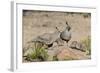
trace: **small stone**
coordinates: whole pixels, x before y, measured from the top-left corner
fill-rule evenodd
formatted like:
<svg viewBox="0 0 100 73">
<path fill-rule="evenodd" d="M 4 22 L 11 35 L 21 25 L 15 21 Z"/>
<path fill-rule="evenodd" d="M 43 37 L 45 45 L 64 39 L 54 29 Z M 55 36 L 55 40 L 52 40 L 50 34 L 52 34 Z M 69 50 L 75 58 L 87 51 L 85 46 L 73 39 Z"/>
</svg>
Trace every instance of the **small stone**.
<svg viewBox="0 0 100 73">
<path fill-rule="evenodd" d="M 82 43 L 75 41 L 73 41 L 70 46 L 70 48 L 79 50 L 85 52 L 86 46 Z"/>
</svg>

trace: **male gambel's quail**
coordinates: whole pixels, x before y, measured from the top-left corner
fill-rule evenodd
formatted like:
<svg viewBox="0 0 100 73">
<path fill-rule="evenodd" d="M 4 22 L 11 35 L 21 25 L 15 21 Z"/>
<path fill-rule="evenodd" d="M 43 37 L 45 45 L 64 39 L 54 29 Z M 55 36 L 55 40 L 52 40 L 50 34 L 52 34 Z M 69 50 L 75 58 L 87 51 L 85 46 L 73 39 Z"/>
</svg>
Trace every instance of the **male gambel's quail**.
<svg viewBox="0 0 100 73">
<path fill-rule="evenodd" d="M 61 32 L 60 37 L 62 40 L 66 41 L 68 47 L 68 43 L 71 38 L 71 34 L 70 30 L 71 28 L 68 24 L 68 22 L 66 22 L 66 26 L 67 25 L 64 31 Z"/>
</svg>

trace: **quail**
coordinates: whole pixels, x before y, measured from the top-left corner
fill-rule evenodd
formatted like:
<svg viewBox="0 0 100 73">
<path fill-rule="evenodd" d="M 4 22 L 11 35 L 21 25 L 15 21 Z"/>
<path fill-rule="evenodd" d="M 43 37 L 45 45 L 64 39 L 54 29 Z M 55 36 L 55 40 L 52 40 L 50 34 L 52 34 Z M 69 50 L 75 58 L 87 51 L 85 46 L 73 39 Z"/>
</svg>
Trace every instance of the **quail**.
<svg viewBox="0 0 100 73">
<path fill-rule="evenodd" d="M 64 31 L 61 32 L 60 37 L 62 40 L 66 41 L 68 47 L 68 42 L 70 41 L 71 37 L 71 31 L 70 33 L 71 28 L 68 23 L 67 21 L 66 24 L 67 25 Z"/>
</svg>

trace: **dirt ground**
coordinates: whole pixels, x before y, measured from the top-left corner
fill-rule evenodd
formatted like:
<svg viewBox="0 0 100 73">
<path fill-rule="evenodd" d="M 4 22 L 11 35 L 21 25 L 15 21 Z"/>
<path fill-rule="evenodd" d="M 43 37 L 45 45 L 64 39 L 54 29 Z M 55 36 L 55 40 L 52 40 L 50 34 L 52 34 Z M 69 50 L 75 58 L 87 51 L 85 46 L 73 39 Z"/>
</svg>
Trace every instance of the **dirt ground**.
<svg viewBox="0 0 100 73">
<path fill-rule="evenodd" d="M 80 12 L 82 13 L 65 12 L 58 12 L 42 11 L 29 11 L 25 10 L 24 12 L 23 10 L 23 18 L 22 16 L 23 20 L 23 33 L 22 31 L 23 37 L 22 36 L 23 40 L 23 47 L 25 47 L 26 46 L 28 41 L 30 41 L 38 36 L 43 34 L 46 33 L 52 33 L 56 31 L 55 27 L 58 27 L 59 30 L 62 31 L 65 29 L 66 23 L 65 25 L 66 21 L 67 21 L 71 27 L 72 38 L 71 39 L 69 42 L 70 45 L 71 41 L 79 41 L 89 36 L 91 36 L 91 15 L 88 13 L 84 13 Z"/>
</svg>

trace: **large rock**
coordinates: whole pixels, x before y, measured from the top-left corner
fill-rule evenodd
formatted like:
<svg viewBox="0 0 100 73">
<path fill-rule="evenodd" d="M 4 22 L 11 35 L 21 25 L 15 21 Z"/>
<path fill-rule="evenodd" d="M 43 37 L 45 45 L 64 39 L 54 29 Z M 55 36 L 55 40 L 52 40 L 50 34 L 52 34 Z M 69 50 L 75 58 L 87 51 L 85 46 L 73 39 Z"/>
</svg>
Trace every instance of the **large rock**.
<svg viewBox="0 0 100 73">
<path fill-rule="evenodd" d="M 57 56 L 58 60 L 77 60 L 88 59 L 87 55 L 86 54 L 86 53 L 76 49 L 72 49 L 66 46 L 56 46 L 52 47 L 48 49 L 48 53 L 50 57 L 49 60 L 53 60 L 53 56 Z"/>
<path fill-rule="evenodd" d="M 60 39 L 60 32 L 56 31 L 58 32 L 50 33 L 46 33 L 37 37 L 31 41 L 34 42 L 40 42 L 49 46 L 49 45 L 53 46 L 52 45 L 59 37 Z"/>
<path fill-rule="evenodd" d="M 77 60 L 88 59 L 85 52 L 83 52 L 79 50 L 68 48 L 67 48 L 64 46 L 60 48 L 62 48 L 61 52 L 57 55 L 57 56 L 59 60 Z"/>
</svg>

